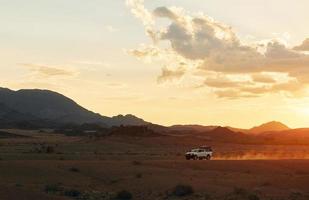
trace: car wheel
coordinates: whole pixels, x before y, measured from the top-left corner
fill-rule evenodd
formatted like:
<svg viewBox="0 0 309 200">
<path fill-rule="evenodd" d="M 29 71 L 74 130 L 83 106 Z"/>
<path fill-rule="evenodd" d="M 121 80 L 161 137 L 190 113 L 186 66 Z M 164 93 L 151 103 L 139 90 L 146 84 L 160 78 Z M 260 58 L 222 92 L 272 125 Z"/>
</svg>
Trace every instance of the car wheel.
<svg viewBox="0 0 309 200">
<path fill-rule="evenodd" d="M 206 157 L 206 160 L 210 160 L 211 158 L 210 154 L 209 156 L 208 154 Z"/>
</svg>

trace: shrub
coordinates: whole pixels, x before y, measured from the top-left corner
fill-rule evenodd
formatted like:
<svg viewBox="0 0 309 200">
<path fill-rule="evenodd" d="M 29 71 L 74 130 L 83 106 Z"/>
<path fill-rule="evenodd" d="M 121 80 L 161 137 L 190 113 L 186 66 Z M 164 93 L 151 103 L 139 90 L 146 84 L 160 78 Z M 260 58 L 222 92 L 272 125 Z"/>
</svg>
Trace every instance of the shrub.
<svg viewBox="0 0 309 200">
<path fill-rule="evenodd" d="M 65 196 L 74 197 L 79 197 L 81 194 L 81 192 L 75 189 L 68 189 L 70 190 L 65 190 L 64 193 Z"/>
<path fill-rule="evenodd" d="M 290 193 L 292 194 L 289 195 L 289 199 L 294 200 L 300 199 L 299 198 L 303 195 L 299 192 L 294 192 L 296 191 Z"/>
<path fill-rule="evenodd" d="M 69 170 L 69 171 L 74 172 L 80 172 L 80 170 L 79 169 L 75 167 L 71 167 Z"/>
<path fill-rule="evenodd" d="M 15 186 L 18 187 L 23 187 L 23 185 L 19 183 L 16 183 Z"/>
<path fill-rule="evenodd" d="M 139 174 L 136 174 L 136 178 L 140 178 L 138 179 L 142 178 L 142 174 L 141 173 L 137 173 Z"/>
<path fill-rule="evenodd" d="M 45 189 L 44 189 L 46 193 L 53 194 L 58 193 L 63 191 L 63 188 L 59 185 L 61 184 L 47 184 L 49 185 L 45 185 Z"/>
<path fill-rule="evenodd" d="M 45 153 L 50 154 L 55 153 L 55 149 L 54 147 L 49 145 L 47 146 L 44 144 L 39 144 L 39 145 L 33 148 L 32 152 L 39 153 Z"/>
<path fill-rule="evenodd" d="M 173 195 L 181 197 L 182 196 L 186 196 L 190 195 L 194 193 L 194 191 L 192 187 L 193 186 L 187 185 L 177 185 L 173 190 Z"/>
<path fill-rule="evenodd" d="M 207 194 L 204 195 L 204 200 L 211 200 L 212 199 L 211 195 Z"/>
<path fill-rule="evenodd" d="M 51 154 L 55 152 L 55 150 L 53 146 L 47 146 L 46 148 L 46 152 L 47 154 Z"/>
<path fill-rule="evenodd" d="M 125 190 L 121 190 L 123 191 L 118 192 L 116 196 L 116 199 L 123 200 L 129 200 L 133 198 L 131 197 L 133 197 L 131 193 Z"/>
<path fill-rule="evenodd" d="M 233 193 L 237 195 L 245 195 L 247 192 L 245 189 L 237 187 L 236 188 L 235 186 L 234 191 Z"/>
<path fill-rule="evenodd" d="M 248 196 L 248 200 L 260 200 L 260 198 L 255 194 L 251 194 Z"/>
<path fill-rule="evenodd" d="M 132 164 L 135 165 L 140 165 L 143 164 L 139 161 L 133 161 Z"/>
</svg>

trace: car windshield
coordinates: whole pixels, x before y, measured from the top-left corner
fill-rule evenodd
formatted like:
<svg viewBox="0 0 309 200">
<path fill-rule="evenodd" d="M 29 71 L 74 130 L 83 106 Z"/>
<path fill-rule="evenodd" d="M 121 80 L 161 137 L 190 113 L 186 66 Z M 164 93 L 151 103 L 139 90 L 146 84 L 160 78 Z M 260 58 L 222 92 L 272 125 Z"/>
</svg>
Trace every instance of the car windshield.
<svg viewBox="0 0 309 200">
<path fill-rule="evenodd" d="M 198 152 L 198 149 L 192 149 L 191 152 Z"/>
</svg>

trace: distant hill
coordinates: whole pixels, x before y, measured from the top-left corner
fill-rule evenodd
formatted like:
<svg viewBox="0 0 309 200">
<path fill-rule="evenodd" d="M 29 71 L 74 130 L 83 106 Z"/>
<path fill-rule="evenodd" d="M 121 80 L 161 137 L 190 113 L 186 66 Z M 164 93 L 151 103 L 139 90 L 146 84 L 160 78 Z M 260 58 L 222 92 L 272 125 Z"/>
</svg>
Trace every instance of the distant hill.
<svg viewBox="0 0 309 200">
<path fill-rule="evenodd" d="M 233 131 L 226 127 L 223 127 L 219 126 L 215 128 L 214 129 L 203 132 L 198 132 L 194 134 L 192 134 L 203 139 L 205 139 L 211 141 L 221 142 L 228 143 L 239 143 L 243 144 L 244 143 L 253 143 L 255 142 L 253 136 L 240 132 Z"/>
<path fill-rule="evenodd" d="M 255 134 L 267 132 L 279 131 L 283 131 L 291 129 L 290 128 L 284 124 L 280 122 L 275 121 L 271 121 L 273 122 L 270 122 L 263 124 L 259 126 L 254 127 L 248 130 L 249 133 L 253 133 Z"/>
<path fill-rule="evenodd" d="M 106 117 L 83 108 L 71 99 L 61 94 L 52 91 L 35 89 L 31 90 L 21 90 L 15 91 L 5 88 L 0 88 L 0 125 L 6 123 L 12 123 L 41 121 L 47 122 L 50 124 L 58 124 L 71 123 L 75 124 L 92 123 L 97 123 L 104 126 L 135 125 L 148 125 L 149 123 L 132 115 L 120 115 L 113 117 Z"/>
<path fill-rule="evenodd" d="M 235 138 L 235 139 L 240 136 L 245 136 L 245 134 L 240 132 L 237 132 L 233 131 L 226 127 L 222 127 L 220 126 L 212 130 L 207 131 L 209 132 L 205 132 L 202 134 L 207 135 L 213 138 L 228 139 L 226 138 L 231 139 Z"/>
<path fill-rule="evenodd" d="M 218 127 L 219 126 L 210 126 L 194 125 L 174 125 L 169 127 L 169 130 L 176 131 L 195 131 L 199 132 L 208 131 L 212 130 Z"/>
</svg>

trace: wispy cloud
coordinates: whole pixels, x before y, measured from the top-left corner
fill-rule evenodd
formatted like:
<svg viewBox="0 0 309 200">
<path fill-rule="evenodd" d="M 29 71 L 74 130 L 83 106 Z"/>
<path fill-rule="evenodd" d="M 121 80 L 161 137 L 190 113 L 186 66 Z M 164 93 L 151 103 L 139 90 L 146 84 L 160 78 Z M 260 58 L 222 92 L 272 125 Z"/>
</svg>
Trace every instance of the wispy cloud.
<svg viewBox="0 0 309 200">
<path fill-rule="evenodd" d="M 183 67 L 178 67 L 177 69 L 173 70 L 166 67 L 164 67 L 163 66 L 162 71 L 161 75 L 158 78 L 158 82 L 160 83 L 168 81 L 172 81 L 176 79 L 177 80 L 182 77 L 185 73 L 185 70 L 187 70 Z"/>
<path fill-rule="evenodd" d="M 68 76 L 74 76 L 78 73 L 75 70 L 69 69 L 66 67 L 53 66 L 36 64 L 26 63 L 21 63 L 20 65 L 26 68 L 32 73 L 39 76 L 49 77 Z"/>
</svg>

